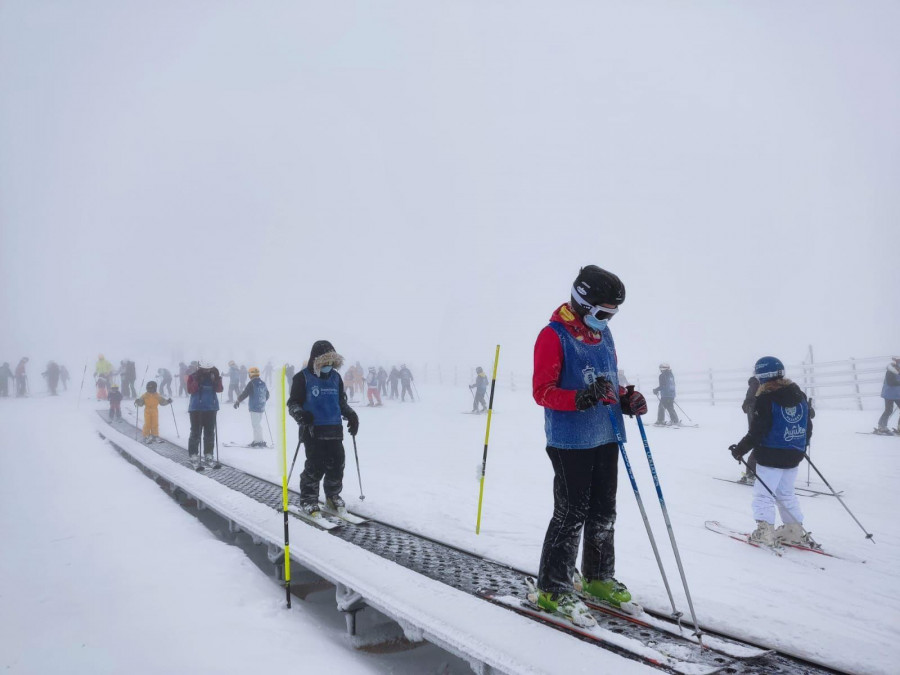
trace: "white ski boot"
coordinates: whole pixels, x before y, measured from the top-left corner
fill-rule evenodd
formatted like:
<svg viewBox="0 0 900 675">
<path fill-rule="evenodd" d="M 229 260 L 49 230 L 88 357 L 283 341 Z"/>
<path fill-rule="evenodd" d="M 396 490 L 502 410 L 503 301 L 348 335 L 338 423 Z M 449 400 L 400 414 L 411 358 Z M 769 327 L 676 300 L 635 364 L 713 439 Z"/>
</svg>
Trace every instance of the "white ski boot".
<svg viewBox="0 0 900 675">
<path fill-rule="evenodd" d="M 776 548 L 777 546 L 774 527 L 773 524 L 763 521 L 757 521 L 757 528 L 749 535 L 749 542 L 755 544 L 772 548 Z"/>
<path fill-rule="evenodd" d="M 777 528 L 775 532 L 776 541 L 780 544 L 784 544 L 804 547 L 816 550 L 821 550 L 821 545 L 811 538 L 811 533 L 805 531 L 800 523 L 792 523 L 790 524 L 785 524 Z"/>
<path fill-rule="evenodd" d="M 586 605 L 574 592 L 554 593 L 542 591 L 536 587 L 531 579 L 526 582 L 528 586 L 527 600 L 537 608 L 547 612 L 557 614 L 567 619 L 578 627 L 589 628 L 596 626 L 596 620 Z"/>
</svg>

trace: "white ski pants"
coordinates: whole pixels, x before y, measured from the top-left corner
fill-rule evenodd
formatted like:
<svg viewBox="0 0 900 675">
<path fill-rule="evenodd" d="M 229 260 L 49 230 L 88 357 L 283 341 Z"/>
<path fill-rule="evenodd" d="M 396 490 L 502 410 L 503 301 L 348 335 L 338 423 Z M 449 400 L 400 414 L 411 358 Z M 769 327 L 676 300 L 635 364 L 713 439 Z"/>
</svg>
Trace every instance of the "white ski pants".
<svg viewBox="0 0 900 675">
<path fill-rule="evenodd" d="M 264 438 L 262 428 L 262 422 L 264 414 L 263 412 L 252 412 L 251 410 L 250 415 L 253 432 L 253 442 L 258 443 L 264 442 Z"/>
<path fill-rule="evenodd" d="M 803 516 L 798 499 L 794 491 L 794 486 L 799 466 L 789 469 L 773 468 L 757 464 L 756 473 L 758 478 L 753 487 L 752 509 L 755 520 L 767 522 L 774 525 L 776 501 L 763 484 L 764 483 L 777 496 L 777 505 L 783 524 L 803 523 Z"/>
</svg>

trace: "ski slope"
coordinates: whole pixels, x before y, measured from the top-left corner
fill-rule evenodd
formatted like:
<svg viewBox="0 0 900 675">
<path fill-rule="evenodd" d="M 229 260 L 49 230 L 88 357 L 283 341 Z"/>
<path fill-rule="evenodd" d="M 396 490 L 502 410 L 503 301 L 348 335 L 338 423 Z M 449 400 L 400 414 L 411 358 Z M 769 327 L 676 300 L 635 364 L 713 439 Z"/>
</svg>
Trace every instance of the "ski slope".
<svg viewBox="0 0 900 675">
<path fill-rule="evenodd" d="M 356 653 L 343 642 L 343 626 L 330 598 L 313 599 L 310 612 L 281 613 L 281 592 L 236 550 L 222 544 L 98 439 L 86 419 L 99 404 L 85 399 L 76 413 L 73 398 L 2 401 L 2 524 L 12 556 L 3 556 L 1 616 L 7 629 L 0 642 L 12 672 L 52 672 L 60 662 L 71 663 L 70 672 L 114 672 L 130 654 L 142 657 L 146 672 L 157 672 L 172 661 L 200 671 L 237 672 L 259 664 L 275 667 L 321 658 L 344 672 L 467 672 L 465 663 L 430 646 L 405 653 L 373 656 Z M 813 440 L 813 458 L 878 541 L 872 546 L 833 497 L 801 498 L 807 526 L 828 550 L 866 563 L 807 555 L 813 561 L 781 559 L 705 530 L 702 522 L 712 518 L 740 529 L 751 529 L 750 489 L 712 479 L 739 475 L 726 447 L 740 437 L 745 418 L 739 409 L 689 409 L 700 429 L 647 429 L 699 616 L 705 625 L 854 673 L 893 673 L 898 655 L 898 537 L 888 518 L 898 505 L 894 490 L 899 439 L 857 435 L 871 426 L 872 412 L 821 411 Z M 366 500 L 360 503 L 352 446 L 349 442 L 344 495 L 353 510 L 534 572 L 551 507 L 551 469 L 543 451 L 542 415 L 527 391 L 497 391 L 488 464 L 481 536 L 474 535 L 477 494 L 476 469 L 481 459 L 486 417 L 459 414 L 468 408 L 466 388 L 420 387 L 425 400 L 373 409 L 360 407 L 359 453 Z M 668 603 L 626 476 L 620 468 L 617 575 L 647 607 L 666 612 Z M 634 421 L 628 421 L 630 455 L 673 587 L 680 587 Z M 278 481 L 281 457 L 275 449 L 220 448 L 224 461 Z M 221 440 L 249 441 L 249 414 L 223 404 L 219 417 Z M 207 618 L 213 647 L 197 650 L 198 618 Z M 187 435 L 186 398 L 174 402 L 183 445 Z M 161 409 L 162 435 L 177 442 L 171 411 Z M 583 665 L 558 654 L 559 672 L 578 672 Z M 268 407 L 273 433 L 280 422 L 274 400 Z M 163 638 L 171 648 L 161 651 L 156 646 Z M 295 488 L 302 456 L 291 483 Z M 688 610 L 679 591 L 679 609 Z"/>
</svg>

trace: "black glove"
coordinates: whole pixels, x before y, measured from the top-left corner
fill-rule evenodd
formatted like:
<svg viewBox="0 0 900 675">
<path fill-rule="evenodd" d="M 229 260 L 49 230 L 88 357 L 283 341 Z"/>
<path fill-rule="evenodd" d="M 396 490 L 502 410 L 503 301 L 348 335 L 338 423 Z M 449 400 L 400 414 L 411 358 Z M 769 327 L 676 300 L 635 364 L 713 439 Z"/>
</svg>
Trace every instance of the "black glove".
<svg viewBox="0 0 900 675">
<path fill-rule="evenodd" d="M 635 391 L 634 386 L 630 384 L 626 389 L 624 394 L 620 395 L 620 403 L 623 414 L 630 415 L 643 415 L 647 413 L 648 409 L 645 397 L 639 392 Z"/>
<path fill-rule="evenodd" d="M 359 419 L 357 414 L 351 410 L 347 416 L 348 427 L 348 431 L 351 436 L 356 436 L 358 432 L 359 426 Z"/>
<path fill-rule="evenodd" d="M 738 444 L 733 444 L 729 446 L 729 450 L 732 456 L 735 460 L 740 461 L 747 450 L 742 450 Z"/>
<path fill-rule="evenodd" d="M 583 411 L 595 406 L 601 402 L 607 404 L 616 402 L 615 396 L 611 382 L 605 378 L 601 377 L 594 380 L 594 382 L 584 389 L 577 391 L 575 402 L 576 410 Z"/>
<path fill-rule="evenodd" d="M 652 393 L 655 395 L 659 393 L 660 389 L 659 387 L 652 389 Z"/>
<path fill-rule="evenodd" d="M 233 406 L 235 408 L 233 409 L 238 409 L 240 404 L 239 402 L 235 402 Z"/>
<path fill-rule="evenodd" d="M 171 404 L 173 403 L 173 399 L 172 398 L 168 398 L 167 400 L 167 404 Z"/>
</svg>

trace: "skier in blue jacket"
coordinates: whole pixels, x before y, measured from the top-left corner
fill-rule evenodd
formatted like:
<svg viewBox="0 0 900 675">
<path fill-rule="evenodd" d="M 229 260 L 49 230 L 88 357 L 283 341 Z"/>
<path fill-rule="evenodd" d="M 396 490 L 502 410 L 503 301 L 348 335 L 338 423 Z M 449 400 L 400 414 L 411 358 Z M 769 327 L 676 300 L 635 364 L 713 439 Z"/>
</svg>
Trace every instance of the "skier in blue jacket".
<svg viewBox="0 0 900 675">
<path fill-rule="evenodd" d="M 238 409 L 242 401 L 249 398 L 248 408 L 249 407 L 254 439 L 249 447 L 266 447 L 267 443 L 265 442 L 262 430 L 262 420 L 264 416 L 266 403 L 269 398 L 269 392 L 265 383 L 260 378 L 260 372 L 258 368 L 252 367 L 248 369 L 249 380 L 234 404 L 234 408 Z"/>
<path fill-rule="evenodd" d="M 199 448 L 202 434 L 204 449 L 204 461 L 211 466 L 213 462 L 213 454 L 215 439 L 217 412 L 219 408 L 218 394 L 223 391 L 222 379 L 217 368 L 210 362 L 201 360 L 196 371 L 189 376 L 186 389 L 190 395 L 189 412 L 191 426 L 188 446 L 189 458 L 195 469 L 200 467 Z"/>
<path fill-rule="evenodd" d="M 674 404 L 676 393 L 675 379 L 669 364 L 664 362 L 659 365 L 660 372 L 659 379 L 659 386 L 653 389 L 653 393 L 658 395 L 659 401 L 657 420 L 654 426 L 665 426 L 665 412 L 668 412 L 670 419 L 670 424 L 675 425 L 679 425 L 680 421 L 674 409 Z"/>
<path fill-rule="evenodd" d="M 874 433 L 885 435 L 900 434 L 900 419 L 898 419 L 897 427 L 895 433 L 888 429 L 887 423 L 893 411 L 895 405 L 900 409 L 900 357 L 893 357 L 891 362 L 888 366 L 885 374 L 881 396 L 884 400 L 884 411 L 878 422 L 878 426 L 875 428 Z"/>
<path fill-rule="evenodd" d="M 781 542 L 815 548 L 821 548 L 803 528 L 803 515 L 794 488 L 799 463 L 803 460 L 812 434 L 812 419 L 815 413 L 799 386 L 784 376 L 784 365 L 778 358 L 769 356 L 758 359 L 753 370 L 760 384 L 757 391 L 749 430 L 739 443 L 729 446 L 732 456 L 739 461 L 752 448 L 757 464 L 755 472 L 758 479 L 753 486 L 752 511 L 758 527 L 750 536 L 750 542 L 769 547 L 777 547 Z M 774 526 L 776 504 L 783 523 L 776 531 Z"/>
<path fill-rule="evenodd" d="M 310 516 L 319 511 L 319 483 L 323 483 L 326 502 L 335 511 L 346 507 L 341 495 L 345 460 L 343 441 L 342 418 L 347 420 L 350 436 L 356 436 L 359 425 L 358 416 L 348 403 L 343 381 L 338 371 L 345 359 L 336 352 L 331 342 L 320 340 L 313 344 L 307 366 L 293 376 L 287 408 L 289 413 L 299 425 L 300 439 L 305 446 L 306 462 L 300 477 L 300 506 Z"/>
</svg>

